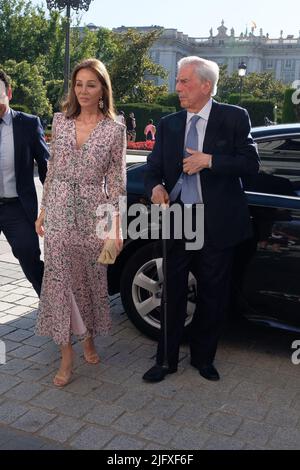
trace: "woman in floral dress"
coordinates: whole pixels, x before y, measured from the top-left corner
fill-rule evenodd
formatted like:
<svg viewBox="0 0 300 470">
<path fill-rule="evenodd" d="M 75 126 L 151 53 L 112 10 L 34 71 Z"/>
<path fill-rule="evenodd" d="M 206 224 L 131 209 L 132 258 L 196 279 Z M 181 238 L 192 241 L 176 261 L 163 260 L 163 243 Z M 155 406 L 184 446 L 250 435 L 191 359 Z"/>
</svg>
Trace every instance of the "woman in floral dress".
<svg viewBox="0 0 300 470">
<path fill-rule="evenodd" d="M 108 334 L 110 327 L 110 319 L 107 287 L 106 266 L 96 263 L 105 241 L 96 234 L 100 224 L 105 224 L 104 219 L 97 216 L 97 208 L 103 204 L 111 204 L 114 208 L 113 216 L 116 230 L 107 236 L 114 239 L 118 253 L 122 248 L 122 236 L 119 227 L 119 197 L 126 194 L 126 135 L 125 126 L 114 121 L 112 90 L 109 76 L 104 64 L 95 59 L 88 59 L 77 66 L 73 72 L 70 91 L 67 99 L 63 106 L 63 112 L 54 115 L 51 151 L 47 176 L 44 188 L 41 211 L 36 223 L 36 231 L 41 236 L 45 235 L 45 269 L 36 330 L 36 334 L 50 336 L 61 347 L 62 357 L 60 367 L 54 379 L 55 386 L 64 386 L 71 380 L 73 357 L 71 335 L 76 333 L 83 341 L 84 358 L 89 363 L 98 363 L 99 359 L 92 338 L 97 334 Z"/>
</svg>

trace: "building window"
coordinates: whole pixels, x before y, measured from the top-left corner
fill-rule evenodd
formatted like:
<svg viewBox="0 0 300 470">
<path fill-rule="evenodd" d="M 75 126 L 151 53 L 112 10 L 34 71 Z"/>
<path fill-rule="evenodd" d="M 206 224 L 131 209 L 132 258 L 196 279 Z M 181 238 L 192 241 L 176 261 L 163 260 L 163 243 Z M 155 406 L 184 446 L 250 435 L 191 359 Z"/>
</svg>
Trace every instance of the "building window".
<svg viewBox="0 0 300 470">
<path fill-rule="evenodd" d="M 291 69 L 292 67 L 292 60 L 290 59 L 286 59 L 284 63 L 284 68 L 287 69 Z"/>
<path fill-rule="evenodd" d="M 269 59 L 267 60 L 266 61 L 266 69 L 273 69 L 274 65 L 274 61 L 270 59 Z"/>
<path fill-rule="evenodd" d="M 160 52 L 155 50 L 151 50 L 153 51 L 150 51 L 150 59 L 154 62 L 158 64 L 159 64 L 160 58 Z"/>
<path fill-rule="evenodd" d="M 286 71 L 281 73 L 281 80 L 285 83 L 290 84 L 294 81 L 296 77 L 295 76 L 295 72 L 293 71 Z"/>
</svg>

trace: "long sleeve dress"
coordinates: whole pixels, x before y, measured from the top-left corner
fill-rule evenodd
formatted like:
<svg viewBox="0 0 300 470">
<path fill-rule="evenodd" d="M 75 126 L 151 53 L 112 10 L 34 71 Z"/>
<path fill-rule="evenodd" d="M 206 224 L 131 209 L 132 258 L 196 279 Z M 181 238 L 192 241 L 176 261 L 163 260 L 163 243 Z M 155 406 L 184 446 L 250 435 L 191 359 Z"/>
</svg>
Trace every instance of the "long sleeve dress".
<svg viewBox="0 0 300 470">
<path fill-rule="evenodd" d="M 98 334 L 108 334 L 110 327 L 110 318 L 107 285 L 106 267 L 97 262 L 105 240 L 99 238 L 99 224 L 104 224 L 104 219 L 97 215 L 102 204 L 112 204 L 115 210 L 119 211 L 119 197 L 126 195 L 126 139 L 125 126 L 107 118 L 99 122 L 81 148 L 77 149 L 75 120 L 66 118 L 63 114 L 57 113 L 54 117 L 50 160 L 43 194 L 42 205 L 45 209 L 45 235 L 44 246 L 45 268 L 37 320 L 36 333 L 40 335 L 51 336 L 58 345 L 66 345 L 70 340 L 72 334 L 94 336 Z"/>
</svg>

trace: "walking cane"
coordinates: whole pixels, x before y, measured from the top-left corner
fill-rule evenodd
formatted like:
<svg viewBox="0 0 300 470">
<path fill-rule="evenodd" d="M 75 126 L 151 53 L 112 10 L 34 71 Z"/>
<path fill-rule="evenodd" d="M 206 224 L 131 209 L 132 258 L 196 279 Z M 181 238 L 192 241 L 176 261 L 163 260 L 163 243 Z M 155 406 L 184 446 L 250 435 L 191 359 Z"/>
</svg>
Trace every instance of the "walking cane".
<svg viewBox="0 0 300 470">
<path fill-rule="evenodd" d="M 162 293 L 163 291 L 162 300 L 162 306 L 161 304 L 162 312 L 161 318 L 164 334 L 164 353 L 163 368 L 168 369 L 169 367 L 168 363 L 167 334 L 167 242 L 166 237 L 164 231 L 164 227 L 166 227 L 165 217 L 168 206 L 164 205 L 162 207 L 162 219 L 161 217 L 162 225 L 162 255 L 163 261 L 162 259 L 163 267 L 163 280 Z"/>
</svg>

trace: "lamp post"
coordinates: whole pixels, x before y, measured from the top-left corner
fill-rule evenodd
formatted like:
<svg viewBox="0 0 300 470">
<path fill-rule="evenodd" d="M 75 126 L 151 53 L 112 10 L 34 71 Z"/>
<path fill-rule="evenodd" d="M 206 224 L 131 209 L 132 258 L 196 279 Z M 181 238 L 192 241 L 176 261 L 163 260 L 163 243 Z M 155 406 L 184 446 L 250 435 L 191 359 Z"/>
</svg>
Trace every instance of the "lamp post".
<svg viewBox="0 0 300 470">
<path fill-rule="evenodd" d="M 82 10 L 88 11 L 90 4 L 92 0 L 46 0 L 48 9 L 57 9 L 61 11 L 66 8 L 66 29 L 65 50 L 64 73 L 64 93 L 67 94 L 69 86 L 70 64 L 70 19 L 71 9 L 74 9 L 75 11 Z"/>
<path fill-rule="evenodd" d="M 243 79 L 244 78 L 246 74 L 247 66 L 244 62 L 241 62 L 238 66 L 238 74 L 240 78 L 240 97 L 239 104 L 241 104 L 242 95 Z"/>
<path fill-rule="evenodd" d="M 133 90 L 134 100 L 138 99 L 139 87 L 138 85 L 134 85 L 133 88 Z"/>
<path fill-rule="evenodd" d="M 278 107 L 276 103 L 274 106 L 274 123 L 277 124 L 277 113 Z"/>
</svg>

